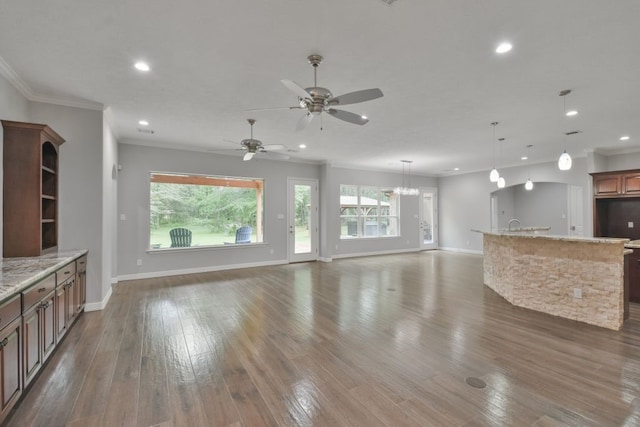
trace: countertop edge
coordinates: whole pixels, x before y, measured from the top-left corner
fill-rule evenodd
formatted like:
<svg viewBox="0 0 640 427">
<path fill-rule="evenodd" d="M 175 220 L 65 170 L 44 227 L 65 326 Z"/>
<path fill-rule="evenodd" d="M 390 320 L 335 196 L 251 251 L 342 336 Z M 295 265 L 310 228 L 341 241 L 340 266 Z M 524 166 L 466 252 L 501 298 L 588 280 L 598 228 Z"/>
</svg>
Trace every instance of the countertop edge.
<svg viewBox="0 0 640 427">
<path fill-rule="evenodd" d="M 470 231 L 495 236 L 512 237 L 529 238 L 571 242 L 593 243 L 608 244 L 628 244 L 631 240 L 627 238 L 588 237 L 563 236 L 555 235 L 531 234 L 525 234 L 517 232 L 504 232 L 486 231 L 474 229 Z"/>
<path fill-rule="evenodd" d="M 50 253 L 37 257 L 28 257 L 2 258 L 2 279 L 0 282 L 0 304 L 11 298 L 23 290 L 52 274 L 65 265 L 76 260 L 84 255 L 89 254 L 86 248 L 81 250 L 76 250 Z M 5 283 L 5 277 L 14 270 L 18 268 L 17 265 L 34 264 L 46 263 L 49 259 L 52 263 L 34 273 L 25 273 L 23 277 L 18 277 L 10 283 Z"/>
</svg>

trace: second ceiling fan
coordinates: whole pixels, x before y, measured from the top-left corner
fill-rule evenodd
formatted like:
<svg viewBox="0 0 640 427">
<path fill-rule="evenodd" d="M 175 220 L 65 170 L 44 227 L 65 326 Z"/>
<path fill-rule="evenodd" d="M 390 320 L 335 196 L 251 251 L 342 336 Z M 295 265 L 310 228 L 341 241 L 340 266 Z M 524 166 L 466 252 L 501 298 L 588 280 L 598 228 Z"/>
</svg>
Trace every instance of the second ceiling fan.
<svg viewBox="0 0 640 427">
<path fill-rule="evenodd" d="M 314 117 L 324 112 L 336 118 L 353 124 L 364 125 L 369 121 L 366 117 L 347 111 L 335 109 L 334 107 L 364 102 L 382 97 L 384 93 L 378 88 L 369 89 L 352 92 L 334 97 L 330 90 L 317 85 L 317 69 L 323 59 L 320 55 L 314 54 L 307 57 L 314 70 L 314 87 L 303 88 L 292 80 L 280 80 L 286 87 L 298 96 L 298 105 L 289 109 L 306 109 L 307 113 L 300 119 L 296 127 L 297 130 L 303 130 L 310 124 Z"/>
</svg>

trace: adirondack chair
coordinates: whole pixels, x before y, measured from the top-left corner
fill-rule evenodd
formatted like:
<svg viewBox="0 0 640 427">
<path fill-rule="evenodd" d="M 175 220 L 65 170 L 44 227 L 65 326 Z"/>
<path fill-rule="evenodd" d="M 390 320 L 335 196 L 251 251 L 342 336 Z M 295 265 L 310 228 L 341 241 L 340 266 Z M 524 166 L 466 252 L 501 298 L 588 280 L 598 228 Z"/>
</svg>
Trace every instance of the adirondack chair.
<svg viewBox="0 0 640 427">
<path fill-rule="evenodd" d="M 236 235 L 235 242 L 236 244 L 241 243 L 250 243 L 251 239 L 252 227 L 248 226 L 244 226 L 239 228 L 236 230 Z"/>
<path fill-rule="evenodd" d="M 190 247 L 192 239 L 192 232 L 185 228 L 175 228 L 169 231 L 171 242 L 171 247 Z"/>
</svg>

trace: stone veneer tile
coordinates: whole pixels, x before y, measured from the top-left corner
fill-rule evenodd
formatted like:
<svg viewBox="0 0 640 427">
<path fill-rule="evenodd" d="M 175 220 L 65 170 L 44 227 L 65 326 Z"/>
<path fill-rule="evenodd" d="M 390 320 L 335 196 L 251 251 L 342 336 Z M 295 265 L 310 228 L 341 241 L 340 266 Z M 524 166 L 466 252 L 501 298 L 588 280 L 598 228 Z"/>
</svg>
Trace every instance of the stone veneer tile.
<svg viewBox="0 0 640 427">
<path fill-rule="evenodd" d="M 611 329 L 620 330 L 623 320 L 623 306 L 624 242 L 604 243 L 602 241 L 594 242 L 587 240 L 569 241 L 539 238 L 533 239 L 522 236 L 484 234 L 484 272 L 485 284 L 515 305 Z M 573 293 L 576 288 L 581 289 L 582 299 L 573 298 Z"/>
</svg>

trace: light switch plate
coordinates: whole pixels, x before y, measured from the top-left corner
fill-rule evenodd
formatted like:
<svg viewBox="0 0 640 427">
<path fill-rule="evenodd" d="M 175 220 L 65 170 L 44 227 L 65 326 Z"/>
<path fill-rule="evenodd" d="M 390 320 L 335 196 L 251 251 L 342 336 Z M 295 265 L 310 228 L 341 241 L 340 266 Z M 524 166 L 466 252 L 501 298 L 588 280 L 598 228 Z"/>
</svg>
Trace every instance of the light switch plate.
<svg viewBox="0 0 640 427">
<path fill-rule="evenodd" d="M 628 221 L 628 228 L 634 228 L 634 223 L 630 221 L 629 223 Z"/>
</svg>

